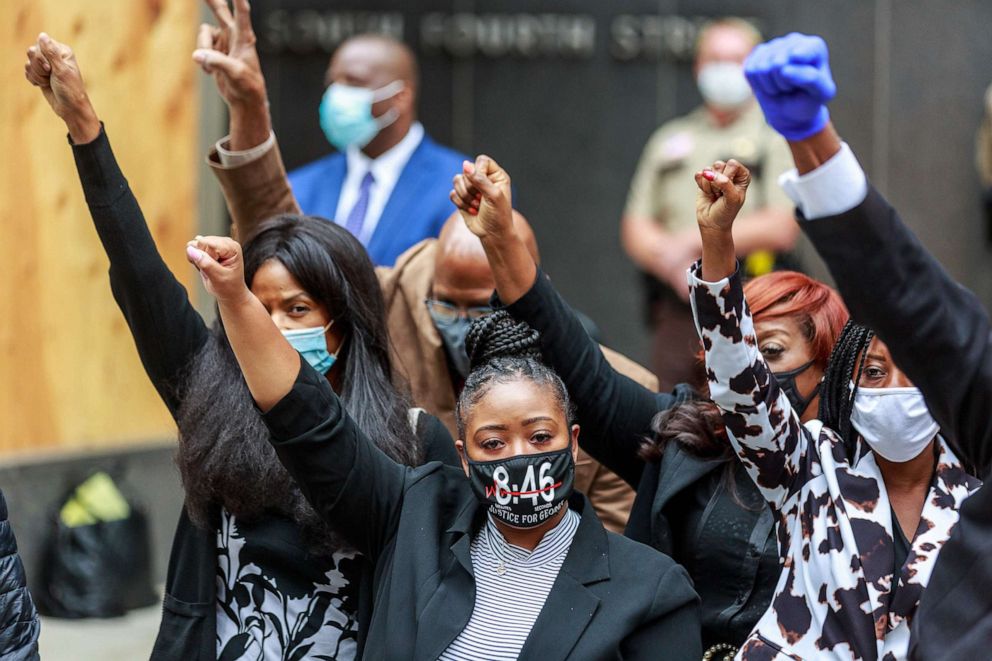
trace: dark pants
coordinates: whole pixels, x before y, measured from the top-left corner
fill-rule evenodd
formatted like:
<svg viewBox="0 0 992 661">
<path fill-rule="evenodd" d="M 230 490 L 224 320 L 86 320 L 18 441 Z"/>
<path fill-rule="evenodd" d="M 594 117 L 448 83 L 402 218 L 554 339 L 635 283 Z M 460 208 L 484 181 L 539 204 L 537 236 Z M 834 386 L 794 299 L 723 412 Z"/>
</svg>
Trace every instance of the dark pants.
<svg viewBox="0 0 992 661">
<path fill-rule="evenodd" d="M 694 326 L 691 309 L 688 303 L 683 301 L 673 292 L 667 288 L 654 299 L 651 311 L 652 340 L 651 355 L 651 366 L 659 381 L 659 391 L 664 392 L 670 391 L 677 383 L 690 383 L 698 392 L 705 384 L 705 374 L 701 353 L 701 344 Z"/>
</svg>

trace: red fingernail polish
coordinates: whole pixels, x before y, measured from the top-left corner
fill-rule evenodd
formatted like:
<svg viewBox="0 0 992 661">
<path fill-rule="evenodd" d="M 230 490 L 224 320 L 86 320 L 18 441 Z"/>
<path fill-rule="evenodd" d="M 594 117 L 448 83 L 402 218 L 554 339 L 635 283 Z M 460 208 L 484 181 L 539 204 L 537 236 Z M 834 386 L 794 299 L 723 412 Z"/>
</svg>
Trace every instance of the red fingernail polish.
<svg viewBox="0 0 992 661">
<path fill-rule="evenodd" d="M 709 181 L 713 181 L 715 179 L 715 175 L 712 171 L 706 170 L 704 170 L 702 174 L 703 174 L 703 177 Z"/>
</svg>

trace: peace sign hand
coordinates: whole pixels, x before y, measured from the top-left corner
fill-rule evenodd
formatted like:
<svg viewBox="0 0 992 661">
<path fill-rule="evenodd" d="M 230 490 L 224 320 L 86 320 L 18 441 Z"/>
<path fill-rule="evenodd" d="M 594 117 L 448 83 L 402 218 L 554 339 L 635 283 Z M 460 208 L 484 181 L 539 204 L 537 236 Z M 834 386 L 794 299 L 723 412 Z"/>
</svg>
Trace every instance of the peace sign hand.
<svg viewBox="0 0 992 661">
<path fill-rule="evenodd" d="M 249 0 L 233 0 L 233 16 L 228 6 L 228 0 L 205 0 L 217 21 L 217 26 L 201 24 L 197 38 L 197 48 L 193 53 L 193 59 L 200 65 L 204 72 L 213 75 L 218 90 L 228 106 L 265 107 L 266 99 L 265 83 L 255 45 L 256 39 L 251 23 Z"/>
</svg>

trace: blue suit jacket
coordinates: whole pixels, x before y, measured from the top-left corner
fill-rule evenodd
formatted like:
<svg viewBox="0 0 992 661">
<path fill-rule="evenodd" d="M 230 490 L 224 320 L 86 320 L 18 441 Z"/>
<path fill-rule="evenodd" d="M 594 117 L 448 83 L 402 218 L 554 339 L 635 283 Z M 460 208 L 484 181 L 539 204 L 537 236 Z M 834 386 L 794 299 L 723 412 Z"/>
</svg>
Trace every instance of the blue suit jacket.
<svg viewBox="0 0 992 661">
<path fill-rule="evenodd" d="M 374 232 L 366 247 L 374 264 L 391 266 L 399 255 L 408 248 L 424 239 L 437 236 L 445 220 L 456 210 L 449 198 L 453 177 L 461 172 L 464 155 L 438 144 L 425 134 L 404 168 L 384 208 Z M 347 160 L 344 153 L 334 153 L 290 172 L 289 180 L 296 198 L 303 213 L 334 219 L 341 190 L 347 173 Z"/>
</svg>

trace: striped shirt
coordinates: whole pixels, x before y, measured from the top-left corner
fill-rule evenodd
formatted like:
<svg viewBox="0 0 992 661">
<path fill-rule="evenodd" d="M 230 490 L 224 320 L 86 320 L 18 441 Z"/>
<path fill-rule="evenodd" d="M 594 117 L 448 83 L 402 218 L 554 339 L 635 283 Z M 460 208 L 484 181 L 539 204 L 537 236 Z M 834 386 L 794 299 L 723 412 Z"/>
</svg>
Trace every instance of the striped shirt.
<svg viewBox="0 0 992 661">
<path fill-rule="evenodd" d="M 471 556 L 476 586 L 476 598 L 472 614 L 466 627 L 440 656 L 438 661 L 513 661 L 517 659 L 565 560 L 581 518 L 573 510 L 569 510 L 558 525 L 546 533 L 533 552 L 510 544 L 502 537 L 491 516 L 471 543 Z"/>
</svg>

